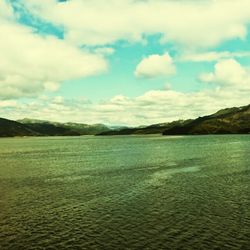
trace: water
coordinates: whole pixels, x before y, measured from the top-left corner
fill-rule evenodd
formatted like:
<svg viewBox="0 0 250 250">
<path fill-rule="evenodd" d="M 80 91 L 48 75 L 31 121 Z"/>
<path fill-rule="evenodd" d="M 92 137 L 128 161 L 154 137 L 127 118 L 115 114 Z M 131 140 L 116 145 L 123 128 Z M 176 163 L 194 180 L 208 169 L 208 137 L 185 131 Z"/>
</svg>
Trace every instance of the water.
<svg viewBox="0 0 250 250">
<path fill-rule="evenodd" d="M 145 249 L 250 249 L 250 136 L 238 135 L 240 136 L 205 136 L 183 137 L 140 136 L 116 137 L 70 137 L 24 138 L 0 139 L 0 249 Z"/>
</svg>

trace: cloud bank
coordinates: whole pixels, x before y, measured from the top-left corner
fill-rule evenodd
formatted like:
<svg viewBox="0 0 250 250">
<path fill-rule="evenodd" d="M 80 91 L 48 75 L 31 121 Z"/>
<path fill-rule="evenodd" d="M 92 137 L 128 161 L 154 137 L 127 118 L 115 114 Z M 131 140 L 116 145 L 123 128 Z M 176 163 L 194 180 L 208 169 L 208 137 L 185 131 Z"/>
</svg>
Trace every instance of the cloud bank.
<svg viewBox="0 0 250 250">
<path fill-rule="evenodd" d="M 210 89 L 206 89 L 194 92 L 185 93 L 178 91 L 169 89 L 163 90 L 150 90 L 143 94 L 133 98 L 122 95 L 115 96 L 109 100 L 102 101 L 98 103 L 93 103 L 83 98 L 79 99 L 66 99 L 59 96 L 52 99 L 48 98 L 42 98 L 31 103 L 18 104 L 14 100 L 6 101 L 0 101 L 0 106 L 4 110 L 4 114 L 8 117 L 16 119 L 26 117 L 27 110 L 29 110 L 29 115 L 34 118 L 61 121 L 68 121 L 81 122 L 90 123 L 121 124 L 133 126 L 144 124 L 148 125 L 153 123 L 166 122 L 181 119 L 187 119 L 209 114 L 213 113 L 222 108 L 245 105 L 249 103 L 250 81 L 250 72 L 238 62 L 232 59 L 228 59 L 215 64 L 213 72 L 203 73 L 207 76 L 200 77 L 204 84 L 209 83 L 213 83 L 214 87 Z"/>
<path fill-rule="evenodd" d="M 163 34 L 161 39 L 162 43 L 172 41 L 186 47 L 205 47 L 214 46 L 226 40 L 235 39 L 244 39 L 247 33 L 247 25 L 250 20 L 250 2 L 246 0 L 229 1 L 225 0 L 216 1 L 212 0 L 204 1 L 197 1 L 189 0 L 185 1 L 159 0 L 135 1 L 131 0 L 110 0 L 109 2 L 102 0 L 72 0 L 63 2 L 59 2 L 55 0 L 27 0 L 22 3 L 29 12 L 55 25 L 63 27 L 65 31 L 65 39 L 72 43 L 77 44 L 100 45 L 113 43 L 119 40 L 124 40 L 133 42 L 144 41 L 144 34 Z"/>
</svg>

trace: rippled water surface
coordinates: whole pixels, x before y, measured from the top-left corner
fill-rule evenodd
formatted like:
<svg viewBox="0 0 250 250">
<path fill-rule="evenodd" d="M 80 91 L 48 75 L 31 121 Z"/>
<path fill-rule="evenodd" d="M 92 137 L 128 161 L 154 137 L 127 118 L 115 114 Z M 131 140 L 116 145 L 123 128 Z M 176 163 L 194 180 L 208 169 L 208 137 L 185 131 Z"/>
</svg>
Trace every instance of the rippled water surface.
<svg viewBox="0 0 250 250">
<path fill-rule="evenodd" d="M 199 249 L 250 249 L 250 136 L 207 136 L 185 137 L 137 136 L 119 137 L 65 137 L 0 139 L 0 249 Z"/>
</svg>

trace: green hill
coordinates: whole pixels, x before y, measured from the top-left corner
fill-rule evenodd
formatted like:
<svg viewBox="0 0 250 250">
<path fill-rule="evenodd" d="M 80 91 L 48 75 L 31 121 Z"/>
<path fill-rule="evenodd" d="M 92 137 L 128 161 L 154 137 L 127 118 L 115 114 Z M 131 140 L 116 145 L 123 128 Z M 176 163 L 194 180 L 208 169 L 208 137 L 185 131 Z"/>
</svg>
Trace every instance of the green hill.
<svg viewBox="0 0 250 250">
<path fill-rule="evenodd" d="M 151 125 L 142 127 L 128 128 L 112 130 L 98 134 L 99 135 L 127 135 L 150 134 L 177 135 L 214 134 L 231 134 L 250 133 L 250 104 L 249 106 L 229 108 L 221 110 L 211 115 L 202 117 L 192 120 L 193 119 L 175 121 L 168 123 L 163 123 Z"/>
<path fill-rule="evenodd" d="M 165 123 L 155 124 L 149 126 L 130 128 L 126 128 L 113 130 L 107 131 L 96 135 L 130 135 L 157 134 L 162 134 L 165 130 L 173 127 L 178 125 L 182 125 L 185 124 L 191 120 L 180 120 L 178 121 L 174 121 L 169 123 Z"/>
<path fill-rule="evenodd" d="M 135 135 L 152 134 L 175 135 L 191 135 L 214 134 L 250 134 L 250 105 L 237 108 L 237 107 L 220 110 L 214 114 L 202 117 L 192 120 L 182 120 L 165 123 L 155 124 L 148 126 L 143 126 L 132 128 L 111 128 L 101 124 L 96 124 L 92 125 L 76 123 L 62 123 L 45 121 L 41 120 L 27 119 L 16 121 L 0 118 L 0 137 L 27 136 L 67 136 L 90 135 Z"/>
<path fill-rule="evenodd" d="M 188 135 L 211 134 L 246 134 L 250 133 L 250 104 L 244 107 L 224 109 L 219 111 L 214 114 L 208 116 L 200 117 L 194 120 L 182 125 L 178 125 L 171 128 L 167 129 L 163 132 L 163 135 Z"/>
<path fill-rule="evenodd" d="M 26 126 L 22 124 L 15 121 L 7 120 L 9 119 L 0 118 L 0 137 L 6 137 L 21 136 L 25 136 L 40 135 L 40 134 L 32 130 Z"/>
<path fill-rule="evenodd" d="M 65 123 L 51 122 L 42 120 L 28 119 L 26 118 L 22 120 L 14 121 L 2 118 L 0 118 L 0 137 L 28 136 L 70 136 L 89 135 L 93 135 L 109 130 L 107 126 L 100 124 L 89 125 L 85 124 L 75 123 Z"/>
<path fill-rule="evenodd" d="M 91 125 L 78 123 L 65 123 L 53 122 L 41 120 L 32 119 L 24 118 L 26 119 L 18 120 L 18 122 L 19 122 L 26 125 L 27 126 L 31 129 L 36 131 L 42 134 L 49 135 L 95 135 L 95 134 L 110 130 L 108 127 L 102 124 L 95 124 Z"/>
</svg>

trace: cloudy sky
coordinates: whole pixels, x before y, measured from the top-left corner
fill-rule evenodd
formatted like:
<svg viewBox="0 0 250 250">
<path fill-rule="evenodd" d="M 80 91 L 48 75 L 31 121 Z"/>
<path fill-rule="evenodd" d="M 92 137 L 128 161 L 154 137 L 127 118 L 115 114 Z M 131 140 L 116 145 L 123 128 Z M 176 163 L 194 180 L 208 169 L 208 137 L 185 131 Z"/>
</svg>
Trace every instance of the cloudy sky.
<svg viewBox="0 0 250 250">
<path fill-rule="evenodd" d="M 103 123 L 113 125 L 141 125 L 191 118 L 212 113 L 222 108 L 246 105 L 250 103 L 250 0 L 108 0 L 0 0 L 0 116 L 11 119 L 30 118 L 89 123 Z"/>
</svg>

